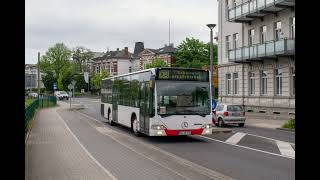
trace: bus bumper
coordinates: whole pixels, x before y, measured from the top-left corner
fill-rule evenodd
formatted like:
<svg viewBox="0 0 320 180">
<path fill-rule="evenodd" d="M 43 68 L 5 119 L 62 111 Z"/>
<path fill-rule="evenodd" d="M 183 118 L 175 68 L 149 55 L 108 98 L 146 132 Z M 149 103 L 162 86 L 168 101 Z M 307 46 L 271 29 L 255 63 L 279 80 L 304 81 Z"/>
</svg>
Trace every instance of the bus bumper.
<svg viewBox="0 0 320 180">
<path fill-rule="evenodd" d="M 212 134 L 212 128 L 205 128 L 207 129 L 199 128 L 201 129 L 184 130 L 171 130 L 167 129 L 161 130 L 150 130 L 149 133 L 150 136 L 171 136 L 188 135 L 199 135 Z"/>
</svg>

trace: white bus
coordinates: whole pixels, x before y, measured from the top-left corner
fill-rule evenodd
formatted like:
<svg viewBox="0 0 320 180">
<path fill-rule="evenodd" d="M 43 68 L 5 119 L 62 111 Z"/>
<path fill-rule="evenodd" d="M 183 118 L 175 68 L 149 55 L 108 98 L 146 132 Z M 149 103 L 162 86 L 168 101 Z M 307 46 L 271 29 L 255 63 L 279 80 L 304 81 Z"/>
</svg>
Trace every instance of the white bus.
<svg viewBox="0 0 320 180">
<path fill-rule="evenodd" d="M 103 79 L 101 91 L 101 114 L 110 125 L 119 124 L 131 128 L 135 135 L 139 136 L 141 133 L 150 136 L 168 136 L 189 135 L 212 134 L 212 130 L 211 89 L 211 82 L 208 71 L 196 69 L 174 68 L 154 68 L 145 70 Z"/>
</svg>

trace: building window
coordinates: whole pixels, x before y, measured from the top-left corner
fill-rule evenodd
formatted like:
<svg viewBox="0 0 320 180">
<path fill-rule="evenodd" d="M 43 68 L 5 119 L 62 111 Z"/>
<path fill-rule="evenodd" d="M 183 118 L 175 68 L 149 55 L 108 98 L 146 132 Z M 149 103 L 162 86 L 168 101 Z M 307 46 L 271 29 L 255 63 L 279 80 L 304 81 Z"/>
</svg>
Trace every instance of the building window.
<svg viewBox="0 0 320 180">
<path fill-rule="evenodd" d="M 295 68 L 293 67 L 292 66 L 291 71 L 292 81 L 291 79 L 292 83 L 291 82 L 292 86 L 291 84 L 292 87 L 292 95 L 295 95 Z"/>
<path fill-rule="evenodd" d="M 234 3 L 232 2 L 235 0 L 227 0 L 227 5 L 228 9 L 231 9 L 233 7 Z"/>
<path fill-rule="evenodd" d="M 227 37 L 226 35 L 226 57 L 230 57 L 227 55 L 230 53 L 228 53 L 230 49 L 230 43 L 231 45 L 230 41 L 231 37 L 229 34 Z"/>
<path fill-rule="evenodd" d="M 249 72 L 249 93 L 250 95 L 254 95 L 255 93 L 255 73 L 253 72 Z"/>
<path fill-rule="evenodd" d="M 132 67 L 130 65 L 129 69 L 129 73 L 133 72 L 132 71 Z"/>
<path fill-rule="evenodd" d="M 267 93 L 267 71 L 261 71 L 261 81 L 260 79 L 261 85 L 261 95 L 266 95 Z"/>
<path fill-rule="evenodd" d="M 233 90 L 234 94 L 239 94 L 239 84 L 238 73 L 233 73 Z"/>
<path fill-rule="evenodd" d="M 281 21 L 277 22 L 275 24 L 275 32 L 274 30 L 275 36 L 275 40 L 277 41 L 281 39 L 282 37 L 281 22 Z"/>
<path fill-rule="evenodd" d="M 262 44 L 266 42 L 266 36 L 267 30 L 267 26 L 264 26 L 260 27 L 260 43 Z"/>
<path fill-rule="evenodd" d="M 290 18 L 290 37 L 294 39 L 295 37 L 295 17 L 291 17 L 293 18 Z"/>
<path fill-rule="evenodd" d="M 231 74 L 226 74 L 226 91 L 229 96 L 231 93 Z"/>
<path fill-rule="evenodd" d="M 239 34 L 238 33 L 234 33 L 236 34 L 233 34 L 233 47 L 235 50 L 238 46 L 238 42 L 239 36 L 238 38 Z"/>
<path fill-rule="evenodd" d="M 254 44 L 254 29 L 250 29 L 248 32 L 248 45 L 251 46 Z"/>
<path fill-rule="evenodd" d="M 98 64 L 96 67 L 96 73 L 100 73 L 100 66 Z"/>
<path fill-rule="evenodd" d="M 282 95 L 282 81 L 283 83 L 282 78 L 282 70 L 278 69 L 276 69 L 275 72 L 275 78 L 276 82 L 275 80 L 276 85 L 275 83 L 276 91 L 276 95 Z"/>
</svg>

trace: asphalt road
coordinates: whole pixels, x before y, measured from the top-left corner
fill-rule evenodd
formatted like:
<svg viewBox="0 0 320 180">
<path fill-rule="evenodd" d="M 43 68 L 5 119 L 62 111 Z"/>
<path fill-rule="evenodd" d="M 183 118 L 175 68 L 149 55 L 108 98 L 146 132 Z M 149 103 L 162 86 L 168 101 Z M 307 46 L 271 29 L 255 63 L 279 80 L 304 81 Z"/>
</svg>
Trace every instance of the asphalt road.
<svg viewBox="0 0 320 180">
<path fill-rule="evenodd" d="M 226 133 L 214 134 L 206 136 L 166 137 L 136 137 L 126 128 L 119 126 L 110 126 L 106 123 L 100 123 L 105 127 L 110 128 L 123 136 L 127 136 L 139 142 L 156 147 L 164 151 L 194 163 L 208 169 L 235 179 L 251 180 L 258 179 L 285 179 L 295 179 L 295 162 L 294 151 L 292 157 L 292 150 L 289 153 L 281 148 L 280 142 L 290 146 L 289 148 L 294 149 L 295 143 L 294 133 L 268 129 L 249 127 L 242 128 L 232 127 L 233 133 Z M 122 164 L 117 165 L 117 161 L 125 161 L 125 157 L 129 157 L 127 150 L 123 150 L 120 144 L 112 142 L 106 137 L 95 135 L 93 128 L 84 124 L 80 125 L 76 120 L 82 118 L 75 118 L 69 113 L 65 111 L 60 111 L 61 117 L 74 120 L 66 121 L 70 128 L 83 144 L 96 158 L 100 163 L 112 172 L 114 172 L 119 179 L 126 179 L 129 175 L 135 179 L 146 179 L 151 174 L 137 173 L 140 170 L 131 169 L 119 172 L 119 168 Z M 86 108 L 78 111 L 82 114 L 100 121 L 105 120 L 100 114 L 100 99 L 78 98 L 74 102 L 84 104 Z M 149 171 L 153 171 L 160 165 L 150 164 L 140 160 L 137 155 L 137 159 L 132 159 L 132 163 L 136 162 L 137 169 L 149 169 Z M 159 175 L 159 179 L 182 178 L 179 175 L 171 176 L 169 170 L 162 170 Z M 199 179 L 206 179 L 200 173 L 196 172 L 194 178 Z M 181 168 L 177 170 L 182 171 L 183 167 L 177 165 L 171 168 Z M 110 152 L 118 152 L 117 156 Z M 88 138 L 88 134 L 92 134 L 90 138 Z M 167 165 L 169 166 L 174 162 L 173 162 Z M 238 141 L 233 142 L 238 138 Z M 124 154 L 123 158 L 121 154 Z"/>
</svg>

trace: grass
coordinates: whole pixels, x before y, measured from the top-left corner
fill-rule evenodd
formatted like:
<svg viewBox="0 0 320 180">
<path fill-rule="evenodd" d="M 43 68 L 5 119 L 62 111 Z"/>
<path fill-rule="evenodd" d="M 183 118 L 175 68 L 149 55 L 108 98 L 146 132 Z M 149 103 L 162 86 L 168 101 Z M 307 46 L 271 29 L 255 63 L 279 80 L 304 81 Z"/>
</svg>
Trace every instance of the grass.
<svg viewBox="0 0 320 180">
<path fill-rule="evenodd" d="M 291 118 L 293 119 L 291 119 L 282 126 L 283 128 L 292 129 L 294 130 L 295 128 L 295 119 Z"/>
<path fill-rule="evenodd" d="M 25 108 L 29 106 L 34 100 L 33 99 L 25 98 Z"/>
</svg>

